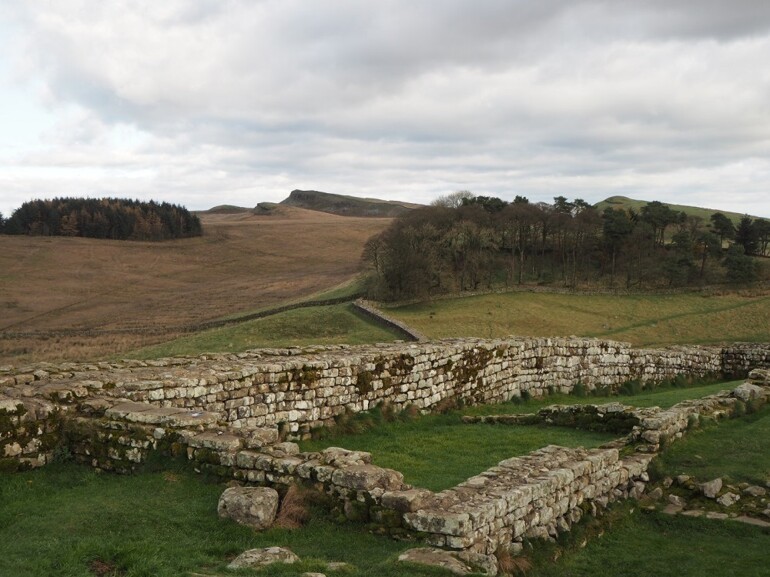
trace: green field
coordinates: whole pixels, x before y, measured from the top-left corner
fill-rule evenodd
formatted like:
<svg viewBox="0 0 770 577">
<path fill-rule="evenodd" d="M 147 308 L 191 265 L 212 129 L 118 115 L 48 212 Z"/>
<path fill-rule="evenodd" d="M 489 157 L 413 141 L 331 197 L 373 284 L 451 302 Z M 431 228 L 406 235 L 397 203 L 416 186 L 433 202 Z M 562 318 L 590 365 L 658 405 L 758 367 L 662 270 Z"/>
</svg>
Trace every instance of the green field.
<svg viewBox="0 0 770 577">
<path fill-rule="evenodd" d="M 509 336 L 565 336 L 574 335 L 603 338 L 629 342 L 636 346 L 656 346 L 678 344 L 711 344 L 741 341 L 770 342 L 770 295 L 749 297 L 738 294 L 707 296 L 692 293 L 671 295 L 582 295 L 543 293 L 513 292 L 437 300 L 403 306 L 383 307 L 387 313 L 432 338 L 468 337 L 497 338 Z"/>
<path fill-rule="evenodd" d="M 702 430 L 692 432 L 684 439 L 672 445 L 660 458 L 664 471 L 670 475 L 688 474 L 704 481 L 723 476 L 726 482 L 738 483 L 743 482 L 765 486 L 770 480 L 770 453 L 767 446 L 770 435 L 770 407 L 767 406 L 759 412 L 719 424 L 707 426 Z"/>
<path fill-rule="evenodd" d="M 572 547 L 565 553 L 550 546 L 543 547 L 534 554 L 534 569 L 527 573 L 527 577 L 591 577 L 599 575 L 630 577 L 767 577 L 770 573 L 767 562 L 767 556 L 770 549 L 770 534 L 767 530 L 730 521 L 717 521 L 677 516 L 673 517 L 659 513 L 641 511 L 633 504 L 619 505 L 608 517 L 600 528 L 593 528 L 583 548 L 584 531 L 578 528 L 571 540 Z"/>
<path fill-rule="evenodd" d="M 201 354 L 208 352 L 238 352 L 255 348 L 296 347 L 316 345 L 353 344 L 367 344 L 394 341 L 397 336 L 356 313 L 349 304 L 311 307 L 292 310 L 263 318 L 203 331 L 172 341 L 134 351 L 120 356 L 140 359 Z"/>
</svg>

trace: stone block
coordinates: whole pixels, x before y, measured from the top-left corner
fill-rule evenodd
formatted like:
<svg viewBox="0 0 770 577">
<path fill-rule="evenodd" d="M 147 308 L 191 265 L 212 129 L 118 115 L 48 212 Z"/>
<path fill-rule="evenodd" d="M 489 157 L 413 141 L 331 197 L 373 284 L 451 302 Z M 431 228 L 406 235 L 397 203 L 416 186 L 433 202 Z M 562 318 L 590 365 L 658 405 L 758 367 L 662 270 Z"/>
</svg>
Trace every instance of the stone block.
<svg viewBox="0 0 770 577">
<path fill-rule="evenodd" d="M 356 465 L 335 470 L 332 476 L 332 483 L 341 487 L 357 490 L 370 490 L 375 488 L 379 488 L 387 490 L 400 490 L 403 485 L 403 474 L 397 471 L 378 467 L 371 465 Z"/>
</svg>

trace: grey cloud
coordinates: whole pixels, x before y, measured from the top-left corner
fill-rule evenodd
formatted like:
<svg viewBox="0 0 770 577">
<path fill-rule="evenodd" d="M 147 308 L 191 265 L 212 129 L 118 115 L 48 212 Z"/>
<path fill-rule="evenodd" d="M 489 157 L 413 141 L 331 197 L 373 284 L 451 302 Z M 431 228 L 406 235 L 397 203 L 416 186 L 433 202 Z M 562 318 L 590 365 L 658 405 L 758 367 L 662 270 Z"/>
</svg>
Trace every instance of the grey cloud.
<svg viewBox="0 0 770 577">
<path fill-rule="evenodd" d="M 272 0 L 180 1 L 116 3 L 60 0 L 42 12 L 37 2 L 14 3 L 15 25 L 25 34 L 27 51 L 19 55 L 18 66 L 47 89 L 49 107 L 77 106 L 85 111 L 79 125 L 65 123 L 46 148 L 18 162 L 25 166 L 116 167 L 137 171 L 136 179 L 116 177 L 115 189 L 150 194 L 162 191 L 205 200 L 207 187 L 244 205 L 279 198 L 295 187 L 327 188 L 334 192 L 405 196 L 424 201 L 458 187 L 503 195 L 526 194 L 547 200 L 558 194 L 599 199 L 610 194 L 665 195 L 721 194 L 744 167 L 751 175 L 766 175 L 770 140 L 770 79 L 756 70 L 770 55 L 770 4 L 745 0 L 728 3 L 705 0 L 521 0 L 380 2 Z M 109 152 L 109 134 L 119 123 L 137 127 L 147 141 L 126 151 Z M 749 179 L 731 199 L 759 198 L 756 181 Z M 58 183 L 38 180 L 33 185 L 52 190 Z M 94 187 L 92 180 L 72 177 L 83 187 Z"/>
</svg>

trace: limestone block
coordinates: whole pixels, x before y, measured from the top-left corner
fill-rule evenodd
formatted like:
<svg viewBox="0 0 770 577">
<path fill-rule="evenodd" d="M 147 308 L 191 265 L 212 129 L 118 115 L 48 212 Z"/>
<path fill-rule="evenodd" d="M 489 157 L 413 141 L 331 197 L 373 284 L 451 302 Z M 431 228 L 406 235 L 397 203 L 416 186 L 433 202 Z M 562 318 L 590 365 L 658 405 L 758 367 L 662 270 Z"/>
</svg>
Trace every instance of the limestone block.
<svg viewBox="0 0 770 577">
<path fill-rule="evenodd" d="M 409 512 L 413 512 L 430 505 L 431 501 L 434 497 L 434 493 L 426 489 L 408 489 L 410 490 L 392 491 L 386 491 L 382 496 L 382 506 L 402 513 Z"/>
<path fill-rule="evenodd" d="M 723 482 L 721 478 L 718 478 L 711 481 L 701 484 L 700 487 L 701 492 L 708 498 L 715 499 L 722 487 Z"/>
<path fill-rule="evenodd" d="M 439 567 L 450 572 L 455 575 L 467 575 L 472 573 L 472 569 L 467 563 L 462 561 L 450 552 L 434 548 L 419 548 L 408 550 L 400 555 L 398 559 L 401 562 L 406 562 L 435 567 Z"/>
<path fill-rule="evenodd" d="M 257 530 L 267 529 L 273 524 L 279 506 L 279 495 L 274 489 L 263 487 L 230 487 L 224 491 L 219 500 L 217 510 L 220 518 L 230 518 L 241 524 L 249 526 Z"/>
<path fill-rule="evenodd" d="M 397 471 L 378 467 L 371 465 L 356 465 L 335 470 L 332 476 L 332 483 L 341 487 L 358 490 L 370 490 L 376 488 L 395 490 L 400 490 L 403 485 L 403 474 Z"/>
<path fill-rule="evenodd" d="M 404 519 L 407 526 L 417 531 L 444 535 L 459 536 L 467 535 L 471 529 L 470 516 L 466 513 L 456 513 L 444 511 L 430 510 L 418 510 L 417 512 L 405 513 Z"/>
<path fill-rule="evenodd" d="M 355 465 L 362 465 L 371 464 L 371 454 L 367 452 L 357 451 L 353 451 L 337 447 L 330 447 L 322 451 L 321 458 L 325 464 L 336 467 L 345 467 Z"/>
<path fill-rule="evenodd" d="M 250 431 L 244 440 L 244 445 L 250 449 L 257 449 L 278 443 L 278 429 L 274 427 L 259 427 Z"/>
<path fill-rule="evenodd" d="M 765 398 L 766 394 L 764 387 L 749 383 L 744 383 L 735 388 L 732 392 L 733 396 L 745 402 L 747 402 L 752 400 Z"/>
<path fill-rule="evenodd" d="M 197 435 L 188 440 L 191 447 L 225 451 L 236 451 L 241 448 L 242 440 L 240 437 L 222 432 L 209 431 Z"/>
<path fill-rule="evenodd" d="M 266 566 L 277 563 L 292 564 L 300 560 L 298 556 L 289 549 L 281 547 L 270 547 L 268 548 L 247 550 L 236 558 L 228 565 L 228 569 L 257 568 Z"/>
<path fill-rule="evenodd" d="M 738 502 L 742 498 L 736 494 L 731 492 L 727 492 L 716 499 L 717 503 L 718 503 L 724 507 L 729 507 L 733 505 Z"/>
</svg>

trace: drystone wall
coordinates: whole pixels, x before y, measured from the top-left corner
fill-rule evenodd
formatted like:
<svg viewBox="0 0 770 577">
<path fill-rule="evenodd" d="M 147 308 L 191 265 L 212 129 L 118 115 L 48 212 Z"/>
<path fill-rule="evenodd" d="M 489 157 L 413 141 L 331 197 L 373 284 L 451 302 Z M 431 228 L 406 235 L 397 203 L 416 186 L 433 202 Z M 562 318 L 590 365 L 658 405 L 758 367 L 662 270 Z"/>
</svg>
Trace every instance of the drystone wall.
<svg viewBox="0 0 770 577">
<path fill-rule="evenodd" d="M 187 457 L 199 469 L 227 478 L 280 488 L 296 483 L 310 485 L 332 497 L 346 518 L 369 523 L 380 532 L 398 536 L 420 537 L 429 544 L 488 557 L 499 548 L 519 544 L 526 538 L 554 537 L 587 514 L 595 514 L 615 500 L 642 496 L 648 479 L 646 468 L 664 440 L 677 440 L 702 417 L 721 419 L 741 415 L 748 403 L 765 404 L 770 396 L 770 371 L 754 371 L 752 382 L 705 398 L 684 401 L 668 409 L 626 407 L 617 403 L 547 407 L 536 415 L 473 417 L 469 421 L 515 424 L 537 421 L 585 426 L 610 423 L 624 436 L 597 449 L 568 448 L 548 446 L 524 456 L 512 457 L 448 490 L 437 492 L 405 485 L 402 473 L 372 465 L 369 453 L 332 448 L 319 452 L 301 452 L 295 443 L 280 441 L 275 428 L 247 430 L 222 427 L 215 414 L 109 399 L 80 403 L 79 417 L 66 421 L 71 446 L 78 459 L 104 469 L 123 471 L 131 470 L 157 449 Z M 619 448 L 633 447 L 634 453 L 622 457 Z"/>
<path fill-rule="evenodd" d="M 312 485 L 333 497 L 346 518 L 370 522 L 384 533 L 418 535 L 431 544 L 484 556 L 524 538 L 556 535 L 587 512 L 593 513 L 615 499 L 640 496 L 647 480 L 646 467 L 664 439 L 681 437 L 693 419 L 703 414 L 730 415 L 748 400 L 767 400 L 767 378 L 711 400 L 683 403 L 671 409 L 633 413 L 628 421 L 631 431 L 620 441 L 593 450 L 547 447 L 526 456 L 511 458 L 451 489 L 437 493 L 406 485 L 400 472 L 373 466 L 369 454 L 330 448 L 320 453 L 303 453 L 287 439 L 306 436 L 315 427 L 329 425 L 344 411 L 363 411 L 385 402 L 397 410 L 411 405 L 426 412 L 450 402 L 496 403 L 526 394 L 539 397 L 556 391 L 570 393 L 578 383 L 585 389 L 614 388 L 629 380 L 656 381 L 677 377 L 744 373 L 750 367 L 770 367 L 770 345 L 738 345 L 730 347 L 681 347 L 657 350 L 632 349 L 624 343 L 575 338 L 565 339 L 460 340 L 413 344 L 256 351 L 235 355 L 90 364 L 39 365 L 22 369 L 0 368 L 0 469 L 11 470 L 44 465 L 60 451 L 98 468 L 129 473 L 155 454 L 176 455 L 189 459 L 200 470 L 254 484 L 282 487 L 298 482 Z M 618 449 L 627 443 L 635 443 L 637 453 L 622 458 Z M 595 410 L 602 420 L 616 409 Z"/>
<path fill-rule="evenodd" d="M 411 405 L 426 412 L 450 403 L 497 403 L 522 395 L 541 396 L 555 391 L 569 393 L 578 383 L 587 390 L 602 386 L 612 390 L 628 380 L 659 381 L 680 375 L 697 376 L 725 374 L 744 376 L 749 367 L 770 367 L 770 344 L 741 344 L 728 347 L 679 347 L 664 349 L 634 349 L 624 343 L 591 339 L 522 338 L 501 340 L 464 340 L 354 347 L 320 347 L 304 349 L 259 350 L 233 355 L 212 355 L 189 358 L 85 364 L 45 364 L 21 368 L 0 367 L 0 468 L 43 464 L 55 451 L 57 423 L 83 401 L 93 398 L 125 399 L 164 408 L 191 409 L 216 414 L 219 421 L 235 429 L 277 428 L 283 438 L 304 438 L 313 428 L 332 425 L 340 413 L 365 411 L 385 402 L 398 411 Z"/>
</svg>

